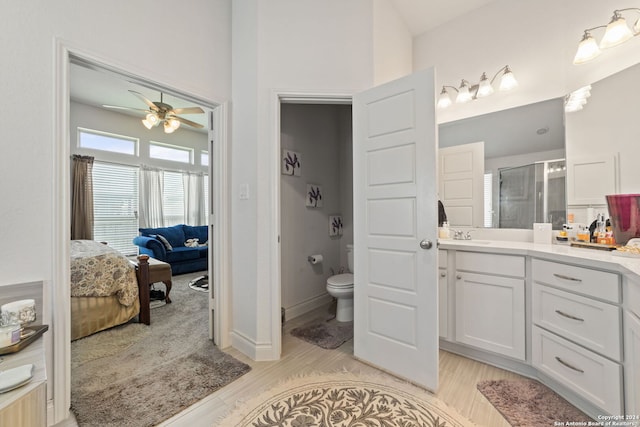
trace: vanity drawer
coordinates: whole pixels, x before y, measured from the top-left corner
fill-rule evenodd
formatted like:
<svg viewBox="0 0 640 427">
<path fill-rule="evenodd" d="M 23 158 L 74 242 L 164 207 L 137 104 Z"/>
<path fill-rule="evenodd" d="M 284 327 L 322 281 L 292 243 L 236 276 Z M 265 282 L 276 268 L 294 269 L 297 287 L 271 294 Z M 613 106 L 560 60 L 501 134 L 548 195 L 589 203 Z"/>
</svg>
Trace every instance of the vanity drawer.
<svg viewBox="0 0 640 427">
<path fill-rule="evenodd" d="M 532 362 L 534 367 L 561 383 L 610 414 L 623 414 L 622 401 L 622 366 L 574 344 L 538 327 L 534 326 L 532 333 Z"/>
<path fill-rule="evenodd" d="M 533 289 L 533 322 L 566 338 L 610 358 L 620 361 L 622 352 L 621 333 L 621 309 L 616 306 L 606 303 L 535 283 Z"/>
<path fill-rule="evenodd" d="M 473 252 L 456 251 L 456 270 L 468 271 L 496 275 L 518 277 L 525 277 L 525 262 L 523 256 L 501 255 Z"/>
<path fill-rule="evenodd" d="M 533 281 L 539 283 L 546 284 L 608 301 L 616 303 L 620 303 L 620 277 L 616 273 L 597 270 L 554 262 L 537 259 L 533 258 L 532 263 Z"/>
</svg>

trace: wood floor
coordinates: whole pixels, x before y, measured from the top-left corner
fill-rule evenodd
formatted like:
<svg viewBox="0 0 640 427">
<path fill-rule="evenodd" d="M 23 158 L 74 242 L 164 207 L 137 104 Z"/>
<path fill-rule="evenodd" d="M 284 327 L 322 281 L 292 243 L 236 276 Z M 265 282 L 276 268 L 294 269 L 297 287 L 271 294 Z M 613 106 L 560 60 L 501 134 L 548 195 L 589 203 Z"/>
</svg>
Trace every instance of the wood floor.
<svg viewBox="0 0 640 427">
<path fill-rule="evenodd" d="M 256 362 L 252 361 L 234 349 L 229 349 L 228 353 L 251 366 L 252 370 L 244 376 L 161 424 L 161 426 L 173 427 L 184 426 L 194 427 L 218 425 L 217 421 L 235 407 L 236 402 L 241 402 L 277 384 L 287 378 L 299 374 L 321 372 L 333 372 L 345 369 L 352 372 L 385 374 L 353 358 L 353 342 L 349 341 L 335 350 L 325 350 L 284 333 L 283 338 L 282 359 L 276 362 Z M 476 389 L 477 382 L 486 379 L 509 379 L 520 378 L 519 375 L 440 350 L 440 387 L 436 396 L 454 408 L 479 426 L 509 427 L 509 425 L 493 406 Z M 285 332 L 293 328 L 316 318 L 328 318 L 326 310 L 319 310 L 285 323 Z"/>
</svg>

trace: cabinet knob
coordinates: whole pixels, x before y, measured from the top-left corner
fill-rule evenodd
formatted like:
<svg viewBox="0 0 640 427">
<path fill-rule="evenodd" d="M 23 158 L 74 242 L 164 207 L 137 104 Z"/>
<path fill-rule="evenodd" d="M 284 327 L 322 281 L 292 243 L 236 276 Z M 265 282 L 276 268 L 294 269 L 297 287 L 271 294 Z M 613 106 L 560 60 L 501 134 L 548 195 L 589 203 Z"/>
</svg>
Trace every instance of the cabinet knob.
<svg viewBox="0 0 640 427">
<path fill-rule="evenodd" d="M 459 273 L 457 276 L 456 274 L 456 277 L 458 280 L 463 278 L 462 277 Z"/>
<path fill-rule="evenodd" d="M 442 272 L 441 274 L 440 272 L 440 277 L 446 277 L 446 273 Z"/>
</svg>

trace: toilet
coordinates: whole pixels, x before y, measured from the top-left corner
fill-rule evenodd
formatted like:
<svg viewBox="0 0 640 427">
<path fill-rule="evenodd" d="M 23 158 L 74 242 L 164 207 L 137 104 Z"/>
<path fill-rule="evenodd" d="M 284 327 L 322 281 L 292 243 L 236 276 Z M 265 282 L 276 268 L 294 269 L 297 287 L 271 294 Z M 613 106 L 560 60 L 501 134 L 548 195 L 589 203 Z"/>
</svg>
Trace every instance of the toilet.
<svg viewBox="0 0 640 427">
<path fill-rule="evenodd" d="M 346 245 L 347 251 L 347 260 L 349 273 L 335 275 L 328 278 L 326 288 L 328 293 L 333 297 L 337 299 L 336 320 L 339 322 L 346 322 L 353 321 L 353 288 L 354 284 L 353 265 L 353 245 Z"/>
</svg>

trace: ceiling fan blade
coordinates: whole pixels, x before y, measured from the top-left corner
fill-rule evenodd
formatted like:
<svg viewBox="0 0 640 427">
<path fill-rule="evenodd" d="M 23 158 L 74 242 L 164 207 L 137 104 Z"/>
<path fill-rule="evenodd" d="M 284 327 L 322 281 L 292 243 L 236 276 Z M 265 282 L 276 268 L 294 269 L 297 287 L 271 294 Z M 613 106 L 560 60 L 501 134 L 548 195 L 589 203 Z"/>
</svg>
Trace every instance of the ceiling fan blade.
<svg viewBox="0 0 640 427">
<path fill-rule="evenodd" d="M 132 90 L 128 91 L 133 94 L 143 101 L 148 107 L 157 112 L 158 108 L 155 104 L 140 93 Z"/>
<path fill-rule="evenodd" d="M 103 104 L 102 106 L 105 108 L 114 109 L 119 109 L 123 110 L 136 111 L 147 114 L 148 113 L 151 111 L 143 109 L 127 107 L 119 106 L 107 105 Z"/>
<path fill-rule="evenodd" d="M 197 107 L 187 107 L 185 108 L 176 108 L 171 111 L 171 113 L 176 114 L 203 114 L 204 112 L 203 108 Z"/>
<path fill-rule="evenodd" d="M 204 126 L 200 124 L 184 118 L 177 116 L 173 116 L 172 114 L 171 118 L 173 118 L 184 124 L 197 128 L 203 128 Z"/>
</svg>

